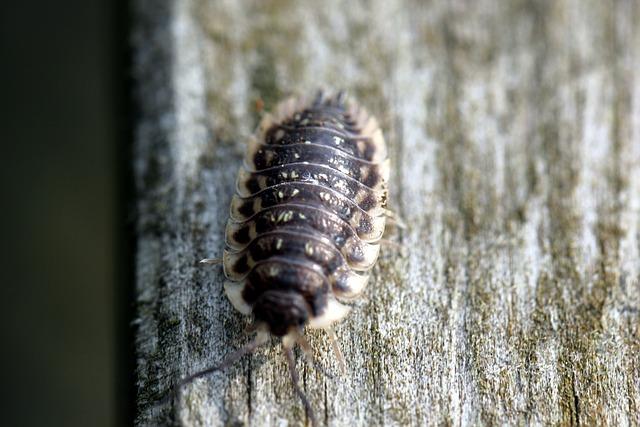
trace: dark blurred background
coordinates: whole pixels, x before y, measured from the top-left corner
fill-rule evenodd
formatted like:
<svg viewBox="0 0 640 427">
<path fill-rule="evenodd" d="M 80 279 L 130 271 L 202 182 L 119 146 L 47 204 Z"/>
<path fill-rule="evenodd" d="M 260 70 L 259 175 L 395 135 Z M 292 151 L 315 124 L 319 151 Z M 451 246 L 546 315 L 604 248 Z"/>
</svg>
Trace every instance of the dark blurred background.
<svg viewBox="0 0 640 427">
<path fill-rule="evenodd" d="M 132 240 L 128 237 L 132 219 L 131 188 L 128 177 L 132 110 L 129 97 L 128 6 L 123 0 L 76 0 L 60 2 L 2 2 L 0 9 L 0 71 L 3 85 L 0 138 L 2 142 L 2 249 L 2 357 L 2 425 L 91 426 L 130 425 L 132 417 L 132 350 L 130 329 Z"/>
</svg>

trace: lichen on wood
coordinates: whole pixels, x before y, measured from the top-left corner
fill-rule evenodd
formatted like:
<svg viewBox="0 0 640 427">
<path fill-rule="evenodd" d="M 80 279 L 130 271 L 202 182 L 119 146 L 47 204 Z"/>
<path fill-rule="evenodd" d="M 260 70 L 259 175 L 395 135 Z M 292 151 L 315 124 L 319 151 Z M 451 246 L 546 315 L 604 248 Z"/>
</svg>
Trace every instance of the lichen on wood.
<svg viewBox="0 0 640 427">
<path fill-rule="evenodd" d="M 179 402 L 164 399 L 178 379 L 215 363 L 247 341 L 247 319 L 235 312 L 222 292 L 223 275 L 219 268 L 197 266 L 198 259 L 221 256 L 228 208 L 245 145 L 261 114 L 286 95 L 307 93 L 323 86 L 346 89 L 380 119 L 392 155 L 391 206 L 409 226 L 389 232 L 408 249 L 386 248 L 364 297 L 337 330 L 350 369 L 341 376 L 329 345 L 321 333 L 309 332 L 317 360 L 339 378 L 326 378 L 297 358 L 303 386 L 324 425 L 554 424 L 640 425 L 640 26 L 640 5 L 633 1 L 416 1 L 324 2 L 270 1 L 140 0 L 134 1 L 134 73 L 139 111 L 134 150 L 137 197 L 136 326 L 137 424 L 224 425 L 304 424 L 304 410 L 291 388 L 283 355 L 277 346 L 262 349 L 225 371 L 187 385 Z"/>
</svg>

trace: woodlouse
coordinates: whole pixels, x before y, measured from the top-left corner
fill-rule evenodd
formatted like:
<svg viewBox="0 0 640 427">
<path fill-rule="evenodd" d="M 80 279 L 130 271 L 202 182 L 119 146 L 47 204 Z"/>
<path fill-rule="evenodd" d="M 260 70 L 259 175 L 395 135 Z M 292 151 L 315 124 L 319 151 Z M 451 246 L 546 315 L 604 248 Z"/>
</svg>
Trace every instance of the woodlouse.
<svg viewBox="0 0 640 427">
<path fill-rule="evenodd" d="M 181 384 L 227 366 L 268 341 L 270 335 L 281 337 L 294 388 L 304 404 L 311 421 L 315 424 L 313 411 L 297 383 L 297 374 L 294 369 L 292 349 L 297 342 L 310 359 L 310 349 L 302 333 L 305 327 L 326 329 L 343 370 L 344 363 L 331 326 L 348 314 L 349 306 L 342 304 L 357 297 L 365 287 L 368 278 L 367 273 L 376 263 L 385 223 L 389 161 L 383 136 L 377 121 L 355 102 L 347 100 L 343 92 L 326 97 L 321 90 L 313 99 L 292 98 L 280 103 L 273 115 L 266 115 L 251 140 L 237 180 L 237 194 L 233 197 L 225 237 L 226 246 L 222 260 L 202 260 L 211 263 L 222 262 L 227 279 L 225 291 L 233 306 L 243 314 L 253 314 L 256 338 L 244 347 L 228 356 L 221 364 L 186 378 Z"/>
</svg>

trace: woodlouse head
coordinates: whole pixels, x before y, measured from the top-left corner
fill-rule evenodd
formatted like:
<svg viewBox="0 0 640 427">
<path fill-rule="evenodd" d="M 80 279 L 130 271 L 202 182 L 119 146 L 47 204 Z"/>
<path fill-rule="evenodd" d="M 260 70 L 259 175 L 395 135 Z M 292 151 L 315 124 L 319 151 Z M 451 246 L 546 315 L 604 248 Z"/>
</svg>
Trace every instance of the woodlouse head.
<svg viewBox="0 0 640 427">
<path fill-rule="evenodd" d="M 299 293 L 288 291 L 275 290 L 264 292 L 254 305 L 253 310 L 257 323 L 265 323 L 268 327 L 272 335 L 282 337 L 289 333 L 291 329 L 298 330 L 302 330 L 310 315 L 310 307 L 303 297 Z"/>
</svg>

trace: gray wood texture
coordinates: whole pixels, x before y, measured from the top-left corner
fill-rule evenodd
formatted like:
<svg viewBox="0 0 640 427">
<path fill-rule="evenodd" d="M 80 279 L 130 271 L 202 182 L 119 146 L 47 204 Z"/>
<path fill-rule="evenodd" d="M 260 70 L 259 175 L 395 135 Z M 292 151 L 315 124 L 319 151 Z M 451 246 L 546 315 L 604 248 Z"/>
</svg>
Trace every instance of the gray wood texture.
<svg viewBox="0 0 640 427">
<path fill-rule="evenodd" d="M 220 361 L 225 354 L 247 342 L 248 319 L 234 311 L 224 295 L 222 268 L 196 266 L 198 259 L 222 255 L 224 225 L 246 139 L 259 121 L 259 103 L 268 110 L 288 94 L 307 93 L 320 86 L 346 89 L 380 119 L 392 156 L 391 205 L 409 225 L 406 230 L 390 229 L 389 238 L 406 245 L 407 251 L 386 247 L 364 297 L 337 330 L 348 364 L 348 374 L 341 375 L 327 339 L 318 331 L 309 334 L 316 358 L 337 377 L 327 379 L 296 357 L 303 384 L 322 425 L 520 425 L 561 424 L 640 425 L 640 4 L 636 1 L 567 0 L 551 1 L 282 1 L 136 0 L 134 6 L 134 72 L 139 113 L 135 138 L 135 182 L 137 189 L 136 328 L 138 424 L 143 425 L 304 425 L 305 411 L 291 388 L 283 354 L 276 342 L 224 371 L 190 384 L 177 404 L 162 400 L 177 379 Z"/>
</svg>

